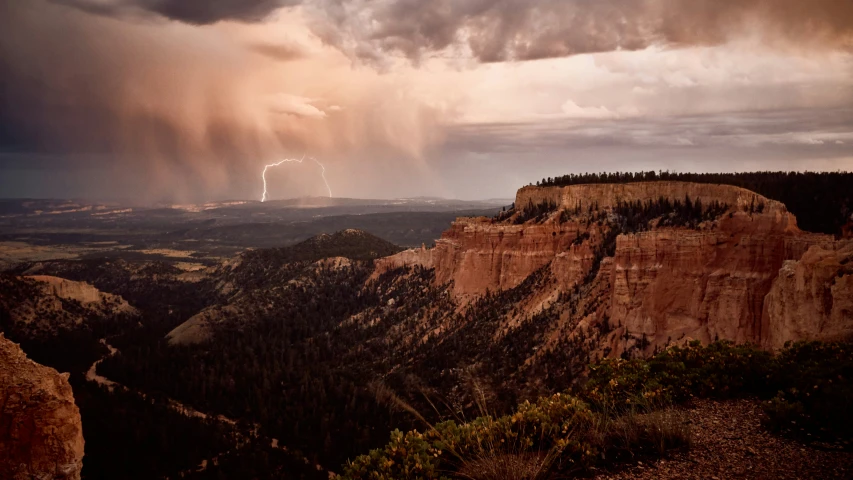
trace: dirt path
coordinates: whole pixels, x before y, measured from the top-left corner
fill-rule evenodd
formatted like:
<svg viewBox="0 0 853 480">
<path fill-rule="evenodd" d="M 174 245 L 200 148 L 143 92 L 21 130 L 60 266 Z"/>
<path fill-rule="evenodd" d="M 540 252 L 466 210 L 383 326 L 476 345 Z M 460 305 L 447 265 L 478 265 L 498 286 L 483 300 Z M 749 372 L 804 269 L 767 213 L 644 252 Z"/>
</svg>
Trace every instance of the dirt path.
<svg viewBox="0 0 853 480">
<path fill-rule="evenodd" d="M 689 414 L 691 425 L 692 446 L 690 450 L 650 464 L 638 464 L 618 473 L 596 476 L 597 480 L 678 479 L 726 480 L 731 479 L 781 480 L 808 479 L 853 479 L 853 452 L 815 448 L 795 441 L 770 434 L 760 424 L 760 405 L 750 399 L 724 402 L 698 401 Z"/>
<path fill-rule="evenodd" d="M 119 384 L 97 374 L 97 366 L 104 360 L 114 355 L 118 352 L 118 349 L 108 344 L 105 339 L 100 339 L 100 343 L 107 347 L 109 353 L 92 364 L 86 374 L 86 381 L 95 382 L 102 386 L 107 387 L 111 392 L 116 386 L 121 387 Z"/>
</svg>

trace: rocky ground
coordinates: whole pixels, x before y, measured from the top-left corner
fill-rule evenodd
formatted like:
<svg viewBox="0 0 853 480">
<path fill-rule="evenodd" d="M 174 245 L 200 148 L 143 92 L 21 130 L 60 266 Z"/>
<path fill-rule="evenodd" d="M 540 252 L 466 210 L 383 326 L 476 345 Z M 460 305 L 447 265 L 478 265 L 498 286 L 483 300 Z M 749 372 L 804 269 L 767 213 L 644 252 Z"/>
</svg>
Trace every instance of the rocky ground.
<svg viewBox="0 0 853 480">
<path fill-rule="evenodd" d="M 639 463 L 621 472 L 598 475 L 597 480 L 682 479 L 724 480 L 729 479 L 853 479 L 853 452 L 807 445 L 799 442 L 774 435 L 765 430 L 760 423 L 761 408 L 758 402 L 749 400 L 718 402 L 701 400 L 689 412 L 691 427 L 692 445 L 690 449 L 653 463 Z"/>
</svg>

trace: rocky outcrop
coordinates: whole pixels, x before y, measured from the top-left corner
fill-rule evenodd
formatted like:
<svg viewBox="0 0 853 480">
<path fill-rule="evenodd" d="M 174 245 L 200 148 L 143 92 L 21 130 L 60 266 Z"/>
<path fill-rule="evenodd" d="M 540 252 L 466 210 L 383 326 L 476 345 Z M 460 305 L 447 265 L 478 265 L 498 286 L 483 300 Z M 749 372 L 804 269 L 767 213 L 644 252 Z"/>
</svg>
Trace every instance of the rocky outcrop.
<svg viewBox="0 0 853 480">
<path fill-rule="evenodd" d="M 434 249 L 428 249 L 424 246 L 418 249 L 409 249 L 388 257 L 380 258 L 375 261 L 376 268 L 374 274 L 374 278 L 378 275 L 387 271 L 406 266 L 420 265 L 426 268 L 434 268 L 433 259 Z"/>
<path fill-rule="evenodd" d="M 746 231 L 733 219 L 723 219 L 715 230 L 691 231 L 681 229 L 659 230 L 618 237 L 610 283 L 612 288 L 608 313 L 610 323 L 615 329 L 609 343 L 613 354 L 619 354 L 632 347 L 638 347 L 649 353 L 668 344 L 688 340 L 699 340 L 705 343 L 719 339 L 762 344 L 766 343 L 764 312 L 768 294 L 783 265 L 788 261 L 797 261 L 810 246 L 833 248 L 836 242 L 829 236 L 800 233 L 793 236 L 772 231 Z M 628 340 L 620 343 L 612 339 Z"/>
<path fill-rule="evenodd" d="M 109 304 L 114 311 L 127 312 L 131 312 L 135 311 L 122 297 L 108 293 L 102 292 L 93 286 L 85 282 L 79 282 L 53 276 L 43 275 L 34 275 L 25 277 L 36 281 L 40 283 L 44 292 L 64 299 L 76 301 L 84 305 L 101 304 Z"/>
<path fill-rule="evenodd" d="M 0 286 L 4 294 L 0 298 L 0 308 L 5 309 L 17 328 L 29 336 L 35 336 L 55 333 L 59 330 L 76 328 L 92 318 L 127 318 L 139 316 L 139 312 L 120 296 L 102 292 L 87 283 L 74 281 L 52 276 L 38 275 L 37 276 L 9 277 L 0 280 Z"/>
<path fill-rule="evenodd" d="M 416 264 L 436 269 L 436 280 L 440 283 L 453 282 L 454 291 L 459 298 L 472 298 L 489 291 L 513 288 L 538 269 L 551 262 L 554 274 L 567 283 L 577 282 L 584 276 L 593 263 L 593 253 L 589 243 L 575 241 L 589 231 L 595 240 L 602 234 L 600 229 L 575 223 L 528 225 L 495 224 L 488 218 L 459 218 L 436 242 L 434 249 L 409 250 L 377 261 L 377 274 L 400 266 Z"/>
<path fill-rule="evenodd" d="M 56 370 L 38 364 L 28 359 L 20 348 L 0 334 L 0 478 L 12 480 L 51 479 L 80 479 L 84 446 L 80 413 L 75 403 L 67 374 L 59 374 Z"/>
<path fill-rule="evenodd" d="M 813 246 L 798 261 L 790 260 L 785 262 L 765 299 L 762 329 L 762 344 L 769 348 L 779 348 L 789 341 L 804 340 L 840 340 L 853 338 L 853 241 L 848 241 L 836 249 Z"/>
</svg>

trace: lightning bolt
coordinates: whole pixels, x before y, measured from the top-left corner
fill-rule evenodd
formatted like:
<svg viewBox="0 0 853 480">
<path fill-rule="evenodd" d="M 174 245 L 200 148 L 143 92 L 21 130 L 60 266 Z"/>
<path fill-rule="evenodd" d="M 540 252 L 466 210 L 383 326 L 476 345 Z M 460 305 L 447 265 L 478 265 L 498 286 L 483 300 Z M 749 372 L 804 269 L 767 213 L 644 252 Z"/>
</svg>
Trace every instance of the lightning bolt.
<svg viewBox="0 0 853 480">
<path fill-rule="evenodd" d="M 299 159 L 284 159 L 274 163 L 265 166 L 262 173 L 263 189 L 263 194 L 260 202 L 265 202 L 267 199 L 267 187 L 266 174 L 268 169 L 276 167 L 286 163 L 302 163 L 307 158 L 304 156 Z M 332 191 L 328 182 L 325 176 L 325 166 L 312 157 L 308 157 L 307 160 L 311 160 L 321 167 L 321 176 L 328 190 L 329 198 L 332 198 Z"/>
</svg>

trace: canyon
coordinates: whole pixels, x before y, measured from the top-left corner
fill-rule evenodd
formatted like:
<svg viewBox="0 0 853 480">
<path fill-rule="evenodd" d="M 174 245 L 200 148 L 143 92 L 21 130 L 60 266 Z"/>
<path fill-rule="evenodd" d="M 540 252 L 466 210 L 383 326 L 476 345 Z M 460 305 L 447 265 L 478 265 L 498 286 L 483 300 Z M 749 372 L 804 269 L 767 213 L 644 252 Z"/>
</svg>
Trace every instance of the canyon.
<svg viewBox="0 0 853 480">
<path fill-rule="evenodd" d="M 117 422 L 134 438 L 149 427 L 163 438 L 174 438 L 203 417 L 228 420 L 206 423 L 194 442 L 215 436 L 215 442 L 156 470 L 167 477 L 230 471 L 249 472 L 258 459 L 277 456 L 278 468 L 301 468 L 317 478 L 352 458 L 386 442 L 392 428 L 414 428 L 410 418 L 385 404 L 380 394 L 406 402 L 419 411 L 432 411 L 425 394 L 437 398 L 452 415 L 475 415 L 479 400 L 500 412 L 585 382 L 589 364 L 603 358 L 646 358 L 668 346 L 729 340 L 776 351 L 799 340 L 847 341 L 853 338 L 853 238 L 800 230 L 797 218 L 784 204 L 740 187 L 672 181 L 521 188 L 512 207 L 491 217 L 458 217 L 432 246 L 404 250 L 367 232 L 351 229 L 312 238 L 284 248 L 251 249 L 192 272 L 161 262 L 101 259 L 30 262 L 0 277 L 0 311 L 6 335 L 21 343 L 32 358 L 72 374 L 95 416 L 114 401 L 151 422 L 120 414 L 101 424 L 89 416 L 93 455 L 87 465 L 122 473 L 124 466 L 105 452 L 124 451 L 109 440 Z M 69 425 L 79 425 L 79 413 L 51 396 L 69 399 L 68 377 L 29 362 L 29 376 L 59 385 L 44 398 L 51 412 L 17 424 L 61 434 L 62 441 L 50 441 L 54 463 L 28 458 L 14 468 L 51 469 L 50 478 L 78 478 L 82 440 Z M 4 378 L 6 398 L 35 398 L 23 380 Z M 21 444 L 40 442 L 33 433 L 2 433 Z M 175 449 L 165 441 L 159 458 Z M 3 427 L 8 419 L 20 414 L 4 411 Z M 132 457 L 144 463 L 143 451 Z"/>
</svg>

